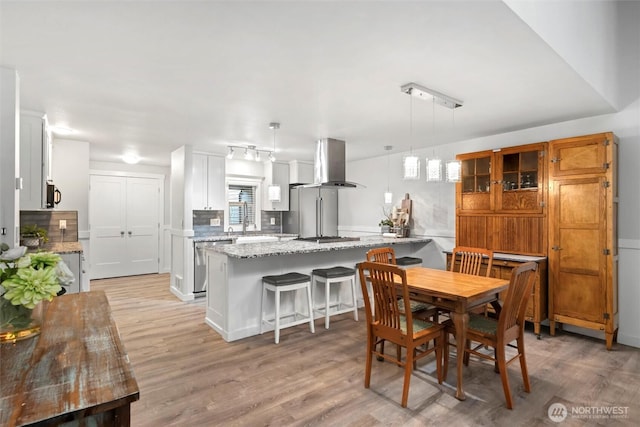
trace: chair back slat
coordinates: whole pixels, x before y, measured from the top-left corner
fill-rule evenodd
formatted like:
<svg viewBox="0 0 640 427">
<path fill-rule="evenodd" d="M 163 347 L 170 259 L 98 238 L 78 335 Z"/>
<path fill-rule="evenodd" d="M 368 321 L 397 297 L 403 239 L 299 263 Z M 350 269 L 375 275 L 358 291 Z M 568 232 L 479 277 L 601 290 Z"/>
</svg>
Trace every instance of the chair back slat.
<svg viewBox="0 0 640 427">
<path fill-rule="evenodd" d="M 493 251 L 482 248 L 460 247 L 455 247 L 452 252 L 450 271 L 455 271 L 466 274 L 475 275 L 481 275 L 481 272 L 484 258 L 487 259 L 486 277 L 490 277 L 493 260 Z"/>
<path fill-rule="evenodd" d="M 389 264 L 396 264 L 396 260 L 395 253 L 394 249 L 390 247 L 384 247 L 380 248 L 376 248 L 372 249 L 367 252 L 366 257 L 367 261 L 371 262 L 375 262 Z"/>
<path fill-rule="evenodd" d="M 522 327 L 523 325 L 528 299 L 532 291 L 535 280 L 535 275 L 538 265 L 534 262 L 527 262 L 512 270 L 510 282 L 502 308 L 500 312 L 498 323 L 498 333 L 502 333 L 517 325 Z"/>
<path fill-rule="evenodd" d="M 413 333 L 412 322 L 412 315 L 410 310 L 406 310 L 406 313 L 400 310 L 398 302 L 398 294 L 400 293 L 406 307 L 410 307 L 409 295 L 405 271 L 395 265 L 373 262 L 364 262 L 359 264 L 360 281 L 364 299 L 367 318 L 370 325 L 375 322 L 376 326 L 382 326 L 397 330 L 404 335 L 401 326 L 401 318 L 406 317 L 406 334 L 411 337 Z M 371 290 L 375 311 L 371 311 L 372 307 L 369 301 L 369 294 L 366 284 L 368 280 L 371 285 Z M 401 291 L 397 291 L 400 285 Z"/>
</svg>

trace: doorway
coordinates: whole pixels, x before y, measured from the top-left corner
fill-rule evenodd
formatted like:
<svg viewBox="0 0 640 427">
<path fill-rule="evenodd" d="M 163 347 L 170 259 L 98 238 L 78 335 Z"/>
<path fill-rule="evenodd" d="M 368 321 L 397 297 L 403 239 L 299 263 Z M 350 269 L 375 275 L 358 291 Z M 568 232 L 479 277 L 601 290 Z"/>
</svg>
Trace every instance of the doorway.
<svg viewBox="0 0 640 427">
<path fill-rule="evenodd" d="M 90 178 L 89 222 L 90 234 L 90 279 L 96 279 L 155 273 L 159 273 L 159 239 L 161 203 L 161 189 L 163 182 L 160 178 L 148 177 L 119 176 L 92 174 Z"/>
</svg>

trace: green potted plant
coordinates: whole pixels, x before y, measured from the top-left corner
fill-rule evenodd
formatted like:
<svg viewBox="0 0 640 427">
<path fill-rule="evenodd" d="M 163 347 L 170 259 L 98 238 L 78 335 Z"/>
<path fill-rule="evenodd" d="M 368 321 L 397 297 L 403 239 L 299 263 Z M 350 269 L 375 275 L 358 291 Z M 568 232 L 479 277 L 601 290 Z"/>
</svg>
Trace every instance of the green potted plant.
<svg viewBox="0 0 640 427">
<path fill-rule="evenodd" d="M 380 221 L 378 225 L 381 227 L 381 233 L 386 233 L 390 231 L 390 228 L 394 226 L 394 224 L 391 218 L 391 212 L 387 213 L 384 209 L 384 207 L 381 209 L 383 210 L 384 218 Z"/>
<path fill-rule="evenodd" d="M 35 224 L 31 224 L 29 225 L 24 225 L 21 229 L 21 234 L 22 244 L 28 247 L 39 247 L 40 245 L 48 242 L 48 233 L 46 229 L 39 227 Z"/>
</svg>

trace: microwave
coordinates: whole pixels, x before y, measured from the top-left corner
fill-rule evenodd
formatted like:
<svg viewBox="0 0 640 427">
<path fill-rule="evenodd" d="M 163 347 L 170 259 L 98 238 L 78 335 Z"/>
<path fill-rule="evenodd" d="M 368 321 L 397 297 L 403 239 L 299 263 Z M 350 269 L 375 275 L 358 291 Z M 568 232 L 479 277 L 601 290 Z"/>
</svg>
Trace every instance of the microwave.
<svg viewBox="0 0 640 427">
<path fill-rule="evenodd" d="M 46 185 L 46 208 L 53 208 L 60 203 L 61 199 L 61 192 L 52 182 L 48 181 Z"/>
</svg>

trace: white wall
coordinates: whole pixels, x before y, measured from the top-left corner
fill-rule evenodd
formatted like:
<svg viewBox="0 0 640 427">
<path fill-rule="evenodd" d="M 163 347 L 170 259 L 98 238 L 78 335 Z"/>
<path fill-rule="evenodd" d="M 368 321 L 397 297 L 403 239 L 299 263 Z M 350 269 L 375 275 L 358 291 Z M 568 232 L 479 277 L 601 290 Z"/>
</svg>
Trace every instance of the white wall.
<svg viewBox="0 0 640 427">
<path fill-rule="evenodd" d="M 16 187 L 16 178 L 20 176 L 19 171 L 20 160 L 19 155 L 19 111 L 20 107 L 19 96 L 19 77 L 15 70 L 0 66 L 0 153 L 0 205 L 0 242 L 6 243 L 11 247 L 17 246 L 19 242 L 19 233 L 17 228 L 19 223 L 19 192 Z"/>
<path fill-rule="evenodd" d="M 405 192 L 409 193 L 413 202 L 414 234 L 433 237 L 439 249 L 451 249 L 455 240 L 455 189 L 453 185 L 443 183 L 433 184 L 424 182 L 424 156 L 435 154 L 443 159 L 454 158 L 456 153 L 464 153 L 595 133 L 613 131 L 619 139 L 619 223 L 619 300 L 620 326 L 618 337 L 620 343 L 640 347 L 640 285 L 638 281 L 640 264 L 640 191 L 637 186 L 640 181 L 640 99 L 636 98 L 634 102 L 619 113 L 572 121 L 464 141 L 454 144 L 414 151 L 422 160 L 422 179 L 418 181 L 403 181 L 401 167 L 403 153 L 396 153 L 391 157 L 390 178 L 390 188 L 394 195 L 394 204 L 398 205 Z M 362 184 L 367 188 L 341 191 L 339 200 L 340 206 L 339 226 L 342 231 L 377 231 L 377 225 L 382 217 L 383 195 L 387 185 L 386 173 L 371 173 L 386 170 L 387 158 L 383 156 L 349 163 L 348 168 L 349 179 Z M 437 251 L 433 253 L 439 260 L 428 260 L 428 264 L 444 266 L 444 256 Z"/>
<path fill-rule="evenodd" d="M 52 180 L 62 193 L 62 199 L 55 209 L 62 210 L 78 210 L 78 234 L 80 240 L 89 239 L 89 220 L 88 216 L 89 194 L 89 142 L 60 139 L 54 138 L 52 152 Z"/>
</svg>

